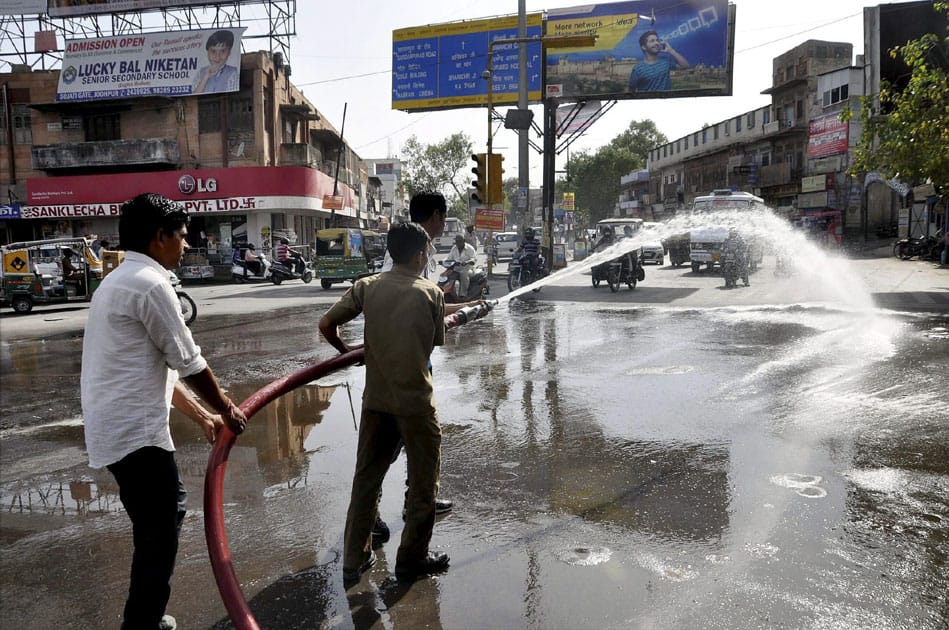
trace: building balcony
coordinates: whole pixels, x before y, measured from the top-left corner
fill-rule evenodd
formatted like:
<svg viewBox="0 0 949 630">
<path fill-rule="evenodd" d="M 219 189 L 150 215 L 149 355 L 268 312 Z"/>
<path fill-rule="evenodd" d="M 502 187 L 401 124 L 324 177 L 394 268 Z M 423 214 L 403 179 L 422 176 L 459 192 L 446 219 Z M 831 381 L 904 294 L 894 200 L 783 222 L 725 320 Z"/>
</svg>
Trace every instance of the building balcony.
<svg viewBox="0 0 949 630">
<path fill-rule="evenodd" d="M 800 180 L 802 171 L 798 168 L 792 168 L 791 163 L 781 163 L 760 167 L 758 186 L 765 187 L 780 186 L 798 182 Z"/>
<path fill-rule="evenodd" d="M 35 170 L 49 170 L 89 168 L 122 167 L 133 165 L 154 165 L 177 166 L 180 161 L 179 145 L 176 140 L 164 138 L 152 139 L 101 141 L 44 145 L 36 145 L 32 147 L 32 163 Z"/>
<path fill-rule="evenodd" d="M 282 143 L 280 146 L 280 164 L 283 166 L 295 166 L 314 167 L 318 165 L 322 162 L 322 154 L 320 150 L 310 144 L 304 143 Z"/>
<path fill-rule="evenodd" d="M 621 186 L 626 186 L 637 183 L 647 183 L 649 180 L 649 174 L 647 170 L 642 170 L 634 172 L 621 176 L 620 182 Z"/>
</svg>

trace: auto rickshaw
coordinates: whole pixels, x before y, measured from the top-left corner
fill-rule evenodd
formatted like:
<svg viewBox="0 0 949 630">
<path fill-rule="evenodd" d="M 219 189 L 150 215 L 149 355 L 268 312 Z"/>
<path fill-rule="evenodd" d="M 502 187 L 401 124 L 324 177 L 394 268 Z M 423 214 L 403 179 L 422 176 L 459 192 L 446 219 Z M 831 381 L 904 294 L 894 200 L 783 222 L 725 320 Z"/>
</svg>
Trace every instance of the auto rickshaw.
<svg viewBox="0 0 949 630">
<path fill-rule="evenodd" d="M 335 283 L 352 281 L 378 271 L 385 251 L 384 247 L 379 251 L 378 240 L 379 234 L 357 228 L 328 228 L 316 231 L 314 246 L 314 276 L 320 278 L 321 287 L 328 289 Z"/>
<path fill-rule="evenodd" d="M 102 263 L 91 247 L 91 241 L 82 237 L 72 237 L 13 243 L 0 247 L 2 254 L 2 267 L 0 275 L 0 306 L 10 306 L 19 314 L 29 313 L 35 304 L 63 303 L 90 300 L 102 280 Z"/>
</svg>

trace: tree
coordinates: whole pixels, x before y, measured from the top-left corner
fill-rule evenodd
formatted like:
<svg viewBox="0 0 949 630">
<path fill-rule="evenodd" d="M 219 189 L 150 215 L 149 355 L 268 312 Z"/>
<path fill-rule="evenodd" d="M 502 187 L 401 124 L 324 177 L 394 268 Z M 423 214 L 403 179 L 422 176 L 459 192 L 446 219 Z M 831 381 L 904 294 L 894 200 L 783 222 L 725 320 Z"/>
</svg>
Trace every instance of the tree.
<svg viewBox="0 0 949 630">
<path fill-rule="evenodd" d="M 634 170 L 644 168 L 649 150 L 666 142 L 666 137 L 658 131 L 653 120 L 632 121 L 628 128 L 594 153 L 583 152 L 571 157 L 567 164 L 569 182 L 561 181 L 561 189 L 576 193 L 575 201 L 579 217 L 586 225 L 591 225 L 597 221 L 611 215 L 621 193 L 620 178 Z"/>
<path fill-rule="evenodd" d="M 887 179 L 896 177 L 912 185 L 930 181 L 944 194 L 949 186 L 949 80 L 949 37 L 941 43 L 938 35 L 930 33 L 889 51 L 890 57 L 902 59 L 910 72 L 905 88 L 882 81 L 878 100 L 871 94 L 860 99 L 859 119 L 863 131 L 854 152 L 853 164 L 849 172 L 854 175 L 861 171 L 878 171 Z M 949 16 L 949 2 L 934 2 L 935 10 Z M 841 120 L 850 120 L 854 114 L 849 108 L 841 114 Z"/>
<path fill-rule="evenodd" d="M 466 134 L 461 132 L 452 135 L 437 143 L 427 145 L 419 142 L 415 135 L 408 139 L 402 148 L 402 171 L 407 192 L 410 196 L 420 191 L 427 190 L 439 191 L 447 194 L 450 214 L 467 219 L 467 191 L 469 183 L 470 157 L 472 149 L 472 141 Z"/>
</svg>

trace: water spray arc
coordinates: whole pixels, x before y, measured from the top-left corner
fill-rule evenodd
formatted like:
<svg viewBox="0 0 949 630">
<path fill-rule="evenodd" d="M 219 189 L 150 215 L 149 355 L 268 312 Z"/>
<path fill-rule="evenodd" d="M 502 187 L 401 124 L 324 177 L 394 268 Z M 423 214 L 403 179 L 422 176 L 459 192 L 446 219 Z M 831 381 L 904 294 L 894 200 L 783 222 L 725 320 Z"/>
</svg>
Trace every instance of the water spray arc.
<svg viewBox="0 0 949 630">
<path fill-rule="evenodd" d="M 223 602 L 231 620 L 238 630 L 261 630 L 240 587 L 234 568 L 228 543 L 224 518 L 224 480 L 228 456 L 237 439 L 236 435 L 225 427 L 220 431 L 211 451 L 205 477 L 204 492 L 205 535 L 214 576 Z M 365 355 L 364 348 L 359 348 L 280 378 L 263 387 L 241 403 L 240 407 L 248 419 L 273 400 L 301 386 L 339 370 L 363 362 Z M 496 300 L 463 308 L 445 318 L 445 327 L 449 329 L 468 323 L 485 316 L 498 304 Z"/>
</svg>

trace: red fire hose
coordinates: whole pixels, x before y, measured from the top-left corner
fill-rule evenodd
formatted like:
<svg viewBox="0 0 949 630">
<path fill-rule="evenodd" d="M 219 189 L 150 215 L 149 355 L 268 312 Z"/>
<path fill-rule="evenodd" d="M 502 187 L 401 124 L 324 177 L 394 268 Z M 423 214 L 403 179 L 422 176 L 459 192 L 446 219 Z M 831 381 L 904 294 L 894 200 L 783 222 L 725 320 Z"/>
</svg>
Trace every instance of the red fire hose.
<svg viewBox="0 0 949 630">
<path fill-rule="evenodd" d="M 233 565 L 228 543 L 224 519 L 223 494 L 226 464 L 231 449 L 236 441 L 237 436 L 225 427 L 220 430 L 209 457 L 204 486 L 204 501 L 205 533 L 213 572 L 224 604 L 230 618 L 238 630 L 260 630 L 240 587 Z M 364 358 L 364 349 L 360 348 L 326 361 L 303 369 L 274 381 L 253 394 L 239 406 L 248 419 L 271 401 L 305 384 L 341 369 L 361 362 Z M 449 329 L 482 317 L 489 312 L 497 302 L 490 302 L 483 306 L 466 307 L 445 318 L 445 326 Z"/>
</svg>

